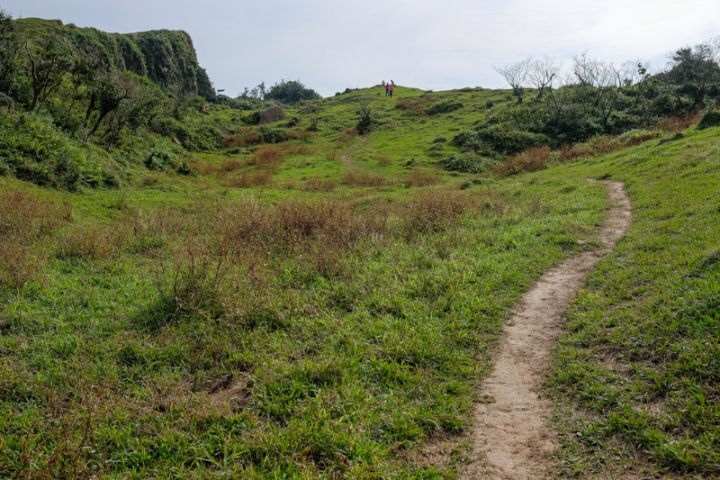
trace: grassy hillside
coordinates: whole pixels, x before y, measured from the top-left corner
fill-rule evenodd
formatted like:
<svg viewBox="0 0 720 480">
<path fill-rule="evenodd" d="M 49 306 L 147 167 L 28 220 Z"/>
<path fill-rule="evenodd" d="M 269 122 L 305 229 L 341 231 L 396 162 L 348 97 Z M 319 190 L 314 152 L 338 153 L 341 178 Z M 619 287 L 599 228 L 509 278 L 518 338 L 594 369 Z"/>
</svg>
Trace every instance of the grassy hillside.
<svg viewBox="0 0 720 480">
<path fill-rule="evenodd" d="M 474 388 L 490 364 L 490 354 L 511 307 L 535 278 L 566 255 L 591 246 L 593 231 L 602 218 L 602 189 L 582 181 L 521 178 L 504 181 L 442 171 L 432 150 L 436 136 L 449 136 L 501 92 L 467 91 L 467 110 L 433 116 L 397 108 L 397 101 L 376 96 L 379 87 L 318 102 L 316 113 L 301 105 L 287 113 L 300 119 L 299 127 L 246 127 L 235 110 L 216 108 L 208 115 L 238 134 L 228 136 L 228 151 L 247 148 L 249 153 L 207 154 L 183 157 L 195 173 L 148 172 L 137 187 L 72 194 L 34 189 L 15 180 L 4 179 L 2 230 L 2 372 L 0 388 L 3 465 L 8 475 L 64 477 L 112 476 L 130 478 L 223 474 L 248 478 L 324 478 L 331 475 L 367 478 L 451 478 L 464 449 L 437 465 L 419 463 L 413 452 L 435 444 L 459 445 L 470 422 Z M 362 140 L 354 132 L 359 98 L 372 95 L 376 128 Z M 275 144 L 235 146 L 244 139 L 283 134 L 290 140 Z M 399 99 L 421 99 L 424 92 L 398 87 Z M 318 132 L 306 132 L 312 115 L 318 116 Z"/>
<path fill-rule="evenodd" d="M 562 429 L 561 475 L 598 475 L 630 468 L 640 472 L 708 475 L 717 473 L 717 306 L 718 129 L 697 130 L 679 122 L 555 150 L 536 147 L 501 163 L 506 155 L 463 151 L 451 139 L 514 102 L 509 92 L 477 89 L 433 93 L 399 86 L 390 100 L 379 86 L 285 108 L 286 120 L 255 126 L 256 112 L 214 105 L 130 133 L 109 151 L 64 137 L 41 113 L 18 112 L 0 119 L 9 136 L 0 141 L 0 160 L 17 178 L 0 178 L 0 300 L 0 473 L 18 478 L 176 478 L 220 476 L 250 478 L 452 478 L 464 457 L 476 388 L 490 367 L 493 348 L 513 305 L 538 276 L 566 256 L 597 245 L 594 235 L 603 218 L 604 190 L 586 178 L 611 178 L 627 182 L 637 217 L 628 236 L 598 268 L 570 310 L 548 390 L 558 401 L 558 427 Z M 47 169 L 48 185 L 74 181 L 79 193 L 44 189 L 25 183 L 20 164 L 39 179 Z M 121 188 L 91 190 L 85 187 L 112 186 L 114 170 Z M 37 141 L 9 143 L 21 133 Z M 66 169 L 63 155 L 84 169 Z"/>
<path fill-rule="evenodd" d="M 567 320 L 568 333 L 562 336 L 548 390 L 559 404 L 556 424 L 562 431 L 561 470 L 564 475 L 616 475 L 634 470 L 648 477 L 671 472 L 688 478 L 720 476 L 720 375 L 720 266 L 718 249 L 720 244 L 720 146 L 717 128 L 701 131 L 690 129 L 686 137 L 660 146 L 655 142 L 580 164 L 553 169 L 550 173 L 563 179 L 608 178 L 625 182 L 635 207 L 633 225 L 614 253 L 600 264 L 570 308 Z"/>
</svg>

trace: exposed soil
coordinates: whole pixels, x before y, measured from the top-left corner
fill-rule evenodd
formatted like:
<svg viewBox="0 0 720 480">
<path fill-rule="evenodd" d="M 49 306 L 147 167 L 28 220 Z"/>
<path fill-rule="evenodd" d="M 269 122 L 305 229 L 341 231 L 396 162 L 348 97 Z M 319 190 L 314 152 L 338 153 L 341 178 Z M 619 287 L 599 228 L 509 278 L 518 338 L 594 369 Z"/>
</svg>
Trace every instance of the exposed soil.
<svg viewBox="0 0 720 480">
<path fill-rule="evenodd" d="M 551 414 L 551 406 L 538 392 L 549 363 L 548 355 L 560 330 L 560 320 L 568 304 L 598 260 L 611 251 L 627 229 L 631 221 L 631 205 L 621 183 L 602 181 L 608 191 L 610 208 L 606 222 L 599 236 L 604 246 L 600 249 L 571 258 L 544 274 L 531 290 L 526 293 L 506 327 L 499 349 L 494 371 L 484 382 L 481 393 L 481 402 L 476 406 L 474 431 L 475 443 L 474 461 L 465 468 L 461 479 L 539 479 L 548 477 L 552 465 L 550 454 L 555 447 L 554 433 L 546 426 Z"/>
<path fill-rule="evenodd" d="M 354 163 L 350 154 L 355 150 L 361 147 L 367 143 L 369 139 L 368 137 L 362 137 L 359 141 L 348 148 L 342 152 L 340 156 L 340 160 L 346 167 L 350 168 L 354 168 Z"/>
</svg>

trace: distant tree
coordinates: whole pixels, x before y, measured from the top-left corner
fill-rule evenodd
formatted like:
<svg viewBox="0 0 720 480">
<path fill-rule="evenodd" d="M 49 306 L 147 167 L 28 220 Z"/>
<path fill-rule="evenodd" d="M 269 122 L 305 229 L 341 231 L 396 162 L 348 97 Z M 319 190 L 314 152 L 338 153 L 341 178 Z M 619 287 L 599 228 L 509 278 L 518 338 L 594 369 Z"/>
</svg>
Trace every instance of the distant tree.
<svg viewBox="0 0 720 480">
<path fill-rule="evenodd" d="M 375 122 L 372 109 L 371 100 L 369 97 L 363 97 L 358 100 L 359 104 L 359 108 L 356 112 L 359 118 L 356 127 L 359 134 L 364 135 L 372 130 Z"/>
<path fill-rule="evenodd" d="M 275 100 L 290 105 L 295 104 L 302 100 L 313 100 L 322 98 L 318 93 L 311 89 L 305 87 L 299 80 L 291 81 L 282 80 L 280 83 L 277 83 L 271 87 L 265 96 L 265 98 Z"/>
<path fill-rule="evenodd" d="M 522 104 L 524 91 L 523 87 L 527 79 L 531 64 L 531 60 L 527 59 L 519 62 L 501 67 L 493 67 L 499 74 L 503 76 L 512 89 L 514 94 L 517 98 L 518 104 Z"/>
<path fill-rule="evenodd" d="M 528 68 L 527 78 L 531 86 L 538 90 L 538 98 L 542 98 L 546 89 L 552 89 L 553 84 L 557 79 L 557 77 L 562 67 L 562 63 L 556 63 L 553 57 L 546 56 L 541 59 L 531 61 Z"/>
<path fill-rule="evenodd" d="M 617 101 L 621 94 L 621 88 L 625 85 L 623 69 L 612 63 L 588 58 L 586 53 L 574 57 L 573 73 L 579 82 L 580 101 L 587 115 L 595 115 L 600 118 L 603 128 L 607 128 L 609 118 L 618 106 Z"/>
<path fill-rule="evenodd" d="M 39 41 L 37 45 L 31 46 L 27 37 L 24 43 L 24 67 L 29 77 L 32 91 L 29 107 L 32 111 L 37 107 L 38 103 L 44 101 L 61 85 L 63 77 L 73 69 L 74 59 L 72 46 L 68 40 L 57 35 L 48 35 Z"/>
<path fill-rule="evenodd" d="M 720 47 L 720 43 L 715 39 L 711 41 L 697 45 L 693 48 L 687 47 L 679 49 L 671 55 L 670 69 L 662 77 L 666 84 L 674 86 L 672 90 L 676 100 L 684 110 L 691 112 L 696 110 L 703 105 L 703 102 L 708 95 L 716 96 L 720 95 L 720 67 L 717 62 L 718 47 Z"/>
<path fill-rule="evenodd" d="M 17 53 L 19 49 L 19 43 L 16 30 L 16 26 L 10 14 L 0 8 L 0 92 L 10 93 L 12 89 L 17 68 L 16 59 Z"/>
</svg>

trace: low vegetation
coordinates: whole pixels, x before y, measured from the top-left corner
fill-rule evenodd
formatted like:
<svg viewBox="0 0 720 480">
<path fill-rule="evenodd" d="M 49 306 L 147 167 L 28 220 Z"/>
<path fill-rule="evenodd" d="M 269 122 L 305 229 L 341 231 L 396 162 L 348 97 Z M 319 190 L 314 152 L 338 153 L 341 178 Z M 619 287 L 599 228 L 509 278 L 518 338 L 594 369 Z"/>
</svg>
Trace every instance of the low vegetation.
<svg viewBox="0 0 720 480">
<path fill-rule="evenodd" d="M 0 306 L 0 476 L 12 478 L 122 478 L 223 476 L 249 478 L 455 478 L 465 458 L 477 387 L 491 365 L 493 349 L 514 304 L 540 274 L 569 255 L 595 248 L 605 206 L 603 187 L 586 178 L 623 180 L 635 206 L 635 222 L 614 253 L 600 263 L 569 310 L 544 394 L 555 400 L 559 476 L 718 476 L 718 347 L 718 126 L 716 104 L 720 82 L 713 44 L 678 50 L 668 70 L 651 76 L 643 65 L 617 66 L 578 55 L 573 66 L 574 81 L 556 82 L 552 58 L 497 69 L 509 79 L 512 91 L 472 88 L 436 93 L 397 85 L 392 99 L 379 87 L 352 89 L 323 100 L 299 81 L 262 84 L 235 97 L 217 96 L 196 60 L 189 37 L 178 31 L 118 36 L 37 19 L 16 21 L 1 13 L 0 22 L 0 74 L 0 91 L 9 92 L 14 101 L 0 108 Z M 65 58 L 47 86 L 29 82 L 28 60 L 59 54 Z M 286 118 L 260 122 L 267 108 L 280 106 Z M 171 82 L 158 78 L 160 61 L 171 62 Z M 619 73 L 620 83 L 605 83 L 603 72 Z M 28 34 L 27 49 L 17 39 Z"/>
</svg>

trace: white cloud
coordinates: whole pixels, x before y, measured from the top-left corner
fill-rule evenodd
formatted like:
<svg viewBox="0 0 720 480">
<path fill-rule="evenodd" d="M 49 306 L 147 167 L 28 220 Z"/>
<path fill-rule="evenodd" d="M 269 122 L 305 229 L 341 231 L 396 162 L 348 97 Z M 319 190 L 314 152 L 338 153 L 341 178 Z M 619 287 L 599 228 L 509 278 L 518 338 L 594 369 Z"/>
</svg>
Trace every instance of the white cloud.
<svg viewBox="0 0 720 480">
<path fill-rule="evenodd" d="M 52 18 L 111 31 L 127 32 L 158 28 L 184 29 L 192 35 L 201 61 L 218 87 L 234 93 L 265 80 L 270 83 L 284 79 L 298 79 L 327 96 L 348 86 L 366 86 L 392 78 L 398 83 L 424 88 L 443 89 L 477 85 L 495 87 L 504 85 L 491 66 L 509 63 L 531 56 L 553 55 L 569 64 L 572 55 L 586 51 L 590 56 L 620 62 L 627 59 L 647 59 L 662 64 L 666 53 L 685 45 L 698 43 L 720 33 L 714 18 L 715 0 L 550 0 L 410 0 L 351 2 L 332 0 L 278 0 L 254 1 L 208 0 L 201 2 L 186 0 L 128 0 L 121 3 L 109 0 L 5 0 L 3 8 L 16 15 Z"/>
</svg>

